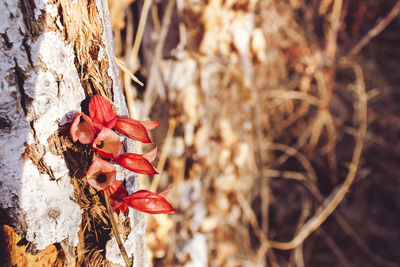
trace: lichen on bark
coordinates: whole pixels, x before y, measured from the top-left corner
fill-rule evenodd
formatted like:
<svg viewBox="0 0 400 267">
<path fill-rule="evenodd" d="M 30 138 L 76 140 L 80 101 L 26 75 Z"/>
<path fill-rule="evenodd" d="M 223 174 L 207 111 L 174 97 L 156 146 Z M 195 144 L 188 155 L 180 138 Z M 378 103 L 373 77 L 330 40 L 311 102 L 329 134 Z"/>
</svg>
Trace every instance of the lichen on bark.
<svg viewBox="0 0 400 267">
<path fill-rule="evenodd" d="M 30 252 L 43 249 L 48 245 L 54 243 L 62 243 L 66 253 L 78 258 L 76 263 L 81 264 L 93 260 L 105 262 L 105 249 L 109 234 L 108 220 L 100 197 L 87 186 L 84 177 L 92 157 L 90 149 L 82 145 L 72 143 L 69 136 L 69 123 L 60 123 L 65 114 L 73 110 L 79 110 L 87 97 L 94 94 L 100 94 L 115 100 L 119 115 L 126 115 L 127 111 L 119 85 L 115 65 L 109 61 L 113 58 L 110 40 L 103 39 L 112 37 L 105 30 L 104 24 L 107 20 L 107 7 L 102 1 L 86 0 L 79 1 L 55 0 L 13 0 L 0 2 L 0 177 L 0 206 L 1 214 L 7 214 L 7 218 L 1 219 L 0 224 L 11 224 L 15 231 L 31 243 Z M 130 214 L 129 218 L 138 226 L 136 232 L 141 233 L 130 241 L 143 239 L 144 230 L 143 217 Z M 128 184 L 135 186 L 134 178 L 128 173 L 124 173 L 119 180 L 129 179 Z M 78 247 L 78 255 L 67 253 L 68 247 Z M 136 258 L 137 264 L 142 264 L 146 258 L 142 255 Z M 135 245 L 136 251 L 144 248 Z M 104 236 L 99 240 L 99 234 Z"/>
</svg>

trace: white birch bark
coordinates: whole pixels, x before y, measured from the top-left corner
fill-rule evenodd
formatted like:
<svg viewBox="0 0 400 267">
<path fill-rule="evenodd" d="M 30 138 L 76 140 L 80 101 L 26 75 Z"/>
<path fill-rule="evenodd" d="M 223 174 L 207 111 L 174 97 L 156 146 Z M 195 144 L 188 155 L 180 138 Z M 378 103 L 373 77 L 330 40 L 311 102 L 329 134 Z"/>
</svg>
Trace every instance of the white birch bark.
<svg viewBox="0 0 400 267">
<path fill-rule="evenodd" d="M 58 142 L 56 133 L 65 121 L 67 112 L 80 109 L 81 102 L 96 89 L 96 83 L 92 92 L 81 82 L 90 78 L 82 78 L 84 69 L 78 70 L 77 49 L 66 24 L 77 14 L 69 13 L 79 1 L 58 1 L 36 0 L 9 0 L 0 2 L 0 208 L 6 212 L 9 218 L 6 222 L 12 225 L 16 232 L 23 236 L 39 250 L 43 249 L 50 244 L 61 242 L 75 248 L 79 242 L 78 233 L 82 217 L 82 210 L 75 200 L 74 186 L 71 182 L 71 171 L 68 167 L 68 159 L 57 153 L 53 143 Z M 91 16 L 99 16 L 102 23 L 102 33 L 95 61 L 108 62 L 107 69 L 104 75 L 108 75 L 111 86 L 102 88 L 112 96 L 121 116 L 128 113 L 118 80 L 117 70 L 113 61 L 112 37 L 106 0 L 88 1 L 95 4 L 97 12 Z M 144 217 L 130 211 L 130 221 L 134 228 L 126 240 L 128 253 L 135 254 L 135 266 L 142 266 L 146 265 L 144 250 Z M 122 258 L 118 258 L 118 248 L 111 242 L 107 247 L 107 257 L 123 264 Z M 133 191 L 134 179 L 128 172 L 120 172 L 119 180 L 128 179 Z M 129 144 L 128 148 L 134 149 L 134 144 Z"/>
</svg>

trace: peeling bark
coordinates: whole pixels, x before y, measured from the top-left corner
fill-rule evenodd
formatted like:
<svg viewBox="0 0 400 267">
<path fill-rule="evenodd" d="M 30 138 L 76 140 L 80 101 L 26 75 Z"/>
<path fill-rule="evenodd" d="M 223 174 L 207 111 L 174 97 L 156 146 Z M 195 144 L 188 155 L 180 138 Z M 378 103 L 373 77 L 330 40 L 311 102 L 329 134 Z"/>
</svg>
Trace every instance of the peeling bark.
<svg viewBox="0 0 400 267">
<path fill-rule="evenodd" d="M 118 262 L 118 249 L 109 242 L 110 229 L 102 198 L 87 185 L 84 175 L 91 162 L 92 153 L 88 146 L 72 143 L 69 134 L 69 125 L 67 115 L 72 110 L 84 110 L 89 96 L 98 93 L 114 100 L 119 114 L 126 115 L 127 111 L 119 85 L 116 68 L 113 62 L 112 36 L 109 22 L 107 6 L 103 1 L 87 0 L 12 0 L 0 2 L 0 212 L 1 216 L 0 225 L 10 225 L 23 241 L 17 246 L 23 246 L 28 253 L 37 253 L 54 243 L 56 254 L 65 258 L 57 263 L 65 266 L 97 265 L 111 265 L 106 259 L 106 255 Z M 132 212 L 127 217 L 121 216 L 121 223 L 135 226 L 134 231 L 128 226 L 125 232 L 129 253 L 135 255 L 135 266 L 145 266 L 143 238 L 144 234 L 144 217 Z M 134 177 L 127 172 L 121 171 L 118 180 L 126 180 L 132 191 L 136 186 Z M 12 245 L 2 243 L 0 248 L 5 255 L 11 255 Z M 10 239 L 10 231 L 3 227 L 2 234 Z M 8 264 L 19 264 L 8 257 Z M 133 151 L 134 145 L 128 142 L 128 148 Z"/>
</svg>

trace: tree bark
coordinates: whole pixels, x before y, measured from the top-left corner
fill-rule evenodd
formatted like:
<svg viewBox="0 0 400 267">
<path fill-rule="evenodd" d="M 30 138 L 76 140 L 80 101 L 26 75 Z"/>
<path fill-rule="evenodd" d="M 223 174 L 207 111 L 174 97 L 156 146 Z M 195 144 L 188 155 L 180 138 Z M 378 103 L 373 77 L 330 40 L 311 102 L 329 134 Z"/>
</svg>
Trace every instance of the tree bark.
<svg viewBox="0 0 400 267">
<path fill-rule="evenodd" d="M 92 152 L 88 146 L 72 143 L 68 133 L 73 111 L 86 110 L 89 97 L 94 94 L 106 96 L 113 101 L 119 115 L 128 115 L 123 95 L 119 84 L 117 70 L 113 60 L 113 42 L 106 0 L 10 0 L 0 2 L 0 208 L 2 230 L 1 249 L 6 257 L 6 264 L 23 266 L 25 261 L 34 261 L 38 258 L 27 254 L 36 254 L 50 245 L 56 253 L 55 259 L 42 255 L 48 263 L 67 266 L 98 265 L 111 265 L 107 259 L 123 265 L 123 259 L 118 254 L 118 249 L 110 235 L 109 219 L 106 214 L 102 197 L 86 184 L 85 174 L 91 163 Z M 139 266 L 147 265 L 144 253 L 144 221 L 143 216 L 131 211 L 128 216 L 120 215 L 120 223 L 125 231 L 125 241 L 129 255 L 135 255 L 134 265 Z M 126 180 L 128 189 L 134 190 L 136 186 L 134 176 L 120 169 L 118 180 Z M 131 153 L 136 147 L 127 141 L 126 146 Z M 16 234 L 11 229 L 4 225 L 11 225 Z M 27 250 L 21 253 L 19 246 Z"/>
</svg>

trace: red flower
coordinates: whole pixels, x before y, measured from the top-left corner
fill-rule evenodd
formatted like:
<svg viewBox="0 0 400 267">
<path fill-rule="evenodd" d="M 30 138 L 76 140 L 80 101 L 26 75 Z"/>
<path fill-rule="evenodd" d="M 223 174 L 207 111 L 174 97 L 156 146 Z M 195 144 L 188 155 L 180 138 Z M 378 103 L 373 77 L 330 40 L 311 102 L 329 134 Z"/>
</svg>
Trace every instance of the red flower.
<svg viewBox="0 0 400 267">
<path fill-rule="evenodd" d="M 93 127 L 91 119 L 89 117 L 82 113 L 77 113 L 73 122 L 70 129 L 70 133 L 73 141 L 74 142 L 78 141 L 83 144 L 88 144 L 92 142 L 94 138 L 95 132 L 95 131 Z"/>
<path fill-rule="evenodd" d="M 86 176 L 88 184 L 95 188 L 97 191 L 104 190 L 110 186 L 111 186 L 116 176 L 116 168 L 110 163 L 101 159 L 96 157 L 89 169 Z"/>
<path fill-rule="evenodd" d="M 147 131 L 147 129 L 152 129 L 158 126 L 160 124 L 157 122 L 149 121 L 145 121 L 141 122 L 130 118 L 118 117 L 116 122 L 115 129 L 126 136 L 132 139 L 137 140 L 143 143 L 152 143 L 152 142 L 149 137 Z"/>
<path fill-rule="evenodd" d="M 146 159 L 144 155 L 137 154 L 131 153 L 127 153 L 119 155 L 119 157 L 115 159 L 115 162 L 125 168 L 131 171 L 142 174 L 158 174 L 157 170 L 153 167 L 148 159 Z M 149 152 L 149 153 L 153 151 L 153 150 Z"/>
<path fill-rule="evenodd" d="M 175 210 L 170 204 L 163 196 L 168 193 L 169 189 L 165 191 L 160 193 L 155 193 L 150 191 L 144 190 L 140 190 L 124 198 L 123 201 L 126 205 L 140 211 L 153 214 L 164 214 L 173 212 Z"/>
<path fill-rule="evenodd" d="M 94 125 L 95 129 L 99 132 L 105 127 L 112 129 L 114 128 L 126 136 L 132 139 L 137 140 L 144 143 L 152 143 L 148 135 L 147 131 L 156 128 L 160 124 L 159 122 L 149 121 L 139 121 L 129 118 L 117 117 L 109 100 L 99 95 L 94 95 L 89 104 L 89 113 Z"/>
<path fill-rule="evenodd" d="M 122 143 L 120 142 L 120 138 L 118 134 L 117 134 L 113 131 L 105 127 L 103 127 L 103 128 L 94 141 L 92 145 L 92 148 L 98 152 L 101 157 L 106 158 L 117 158 L 122 150 Z"/>
<path fill-rule="evenodd" d="M 93 122 L 93 124 L 97 131 L 99 132 L 102 130 L 103 126 L 108 128 L 111 129 L 115 126 L 117 121 L 117 117 L 110 102 L 105 98 L 99 95 L 94 95 L 91 99 L 90 103 L 89 104 L 89 114 Z"/>
<path fill-rule="evenodd" d="M 112 159 L 118 164 L 127 169 L 137 173 L 146 174 L 158 174 L 157 170 L 152 166 L 151 162 L 155 159 L 157 151 L 157 146 L 152 150 L 142 155 L 131 153 L 120 154 L 122 150 L 122 144 L 120 140 L 120 136 L 111 129 L 115 129 L 129 138 L 145 143 L 152 143 L 147 131 L 155 128 L 159 126 L 159 122 L 149 121 L 138 121 L 133 119 L 121 117 L 117 117 L 109 100 L 99 95 L 94 95 L 89 104 L 89 111 L 90 117 L 82 113 L 77 114 L 71 126 L 70 133 L 74 142 L 79 141 L 84 144 L 92 143 L 92 148 L 97 151 L 100 157 Z M 116 174 L 116 170 L 113 164 L 100 158 L 95 158 L 87 173 L 87 182 L 98 191 L 106 190 L 109 195 L 110 203 L 117 215 L 121 210 L 126 212 L 128 206 L 141 211 L 154 214 L 169 213 L 175 210 L 164 197 L 168 193 L 169 189 L 160 193 L 155 193 L 145 190 L 140 190 L 130 195 L 120 181 L 115 180 Z M 98 133 L 95 139 L 96 132 Z"/>
<path fill-rule="evenodd" d="M 110 204 L 114 209 L 114 210 L 118 215 L 121 210 L 125 212 L 127 212 L 127 207 L 126 203 L 123 202 L 123 198 L 129 195 L 127 191 L 120 181 L 116 180 L 114 180 L 112 185 L 106 189 L 109 195 L 110 203 Z"/>
</svg>

